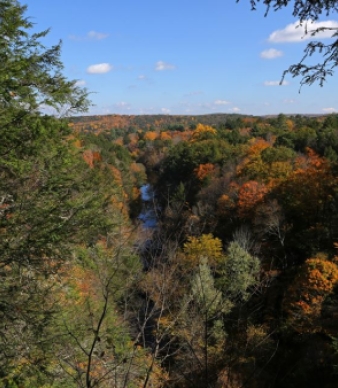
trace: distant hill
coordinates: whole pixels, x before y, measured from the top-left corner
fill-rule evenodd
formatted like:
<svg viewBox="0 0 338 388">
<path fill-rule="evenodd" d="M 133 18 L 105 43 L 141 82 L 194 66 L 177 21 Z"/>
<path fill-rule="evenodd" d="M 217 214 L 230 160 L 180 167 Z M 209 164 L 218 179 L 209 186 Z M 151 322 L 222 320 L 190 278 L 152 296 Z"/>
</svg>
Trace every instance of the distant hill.
<svg viewBox="0 0 338 388">
<path fill-rule="evenodd" d="M 199 123 L 207 125 L 219 125 L 235 119 L 253 117 L 253 116 L 234 114 L 223 114 L 215 113 L 217 114 L 195 115 L 111 115 L 79 116 L 71 118 L 71 125 L 75 131 L 84 132 L 89 132 L 93 131 L 97 132 L 108 131 L 112 129 L 122 129 L 129 131 L 141 129 L 144 130 L 184 130 L 193 127 Z"/>
</svg>

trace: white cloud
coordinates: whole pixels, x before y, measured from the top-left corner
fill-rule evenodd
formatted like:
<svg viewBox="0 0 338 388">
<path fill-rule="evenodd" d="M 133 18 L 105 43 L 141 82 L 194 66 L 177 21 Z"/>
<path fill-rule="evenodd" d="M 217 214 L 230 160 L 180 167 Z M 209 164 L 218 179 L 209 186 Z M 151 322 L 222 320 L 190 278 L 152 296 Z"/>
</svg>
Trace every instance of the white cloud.
<svg viewBox="0 0 338 388">
<path fill-rule="evenodd" d="M 107 34 L 95 31 L 92 30 L 87 33 L 86 36 L 70 35 L 69 34 L 69 39 L 76 41 L 80 41 L 97 40 L 101 40 L 106 38 L 110 35 L 108 34 Z"/>
<path fill-rule="evenodd" d="M 216 100 L 215 99 L 214 104 L 219 106 L 220 105 L 226 105 L 230 103 L 231 102 L 229 102 L 225 100 Z"/>
<path fill-rule="evenodd" d="M 138 76 L 137 77 L 138 82 L 139 80 L 139 84 L 142 83 L 144 83 L 148 85 L 153 85 L 154 83 L 153 79 L 152 79 L 147 76 L 143 74 L 142 74 Z"/>
<path fill-rule="evenodd" d="M 273 48 L 265 50 L 260 53 L 260 57 L 264 59 L 272 59 L 277 58 L 283 56 L 283 52 L 275 49 Z"/>
<path fill-rule="evenodd" d="M 116 107 L 119 108 L 124 108 L 129 110 L 130 108 L 130 104 L 126 102 L 122 101 L 120 102 L 119 102 L 113 105 Z"/>
<path fill-rule="evenodd" d="M 237 107 L 232 107 L 234 108 L 231 108 L 228 110 L 234 113 L 238 113 L 242 110 L 241 109 Z"/>
<path fill-rule="evenodd" d="M 170 109 L 165 108 L 161 108 L 161 112 L 165 114 L 169 114 L 171 112 Z"/>
<path fill-rule="evenodd" d="M 288 104 L 292 104 L 296 103 L 296 100 L 290 99 L 285 99 L 284 98 L 283 103 Z"/>
<path fill-rule="evenodd" d="M 171 70 L 175 69 L 175 66 L 169 63 L 164 62 L 162 61 L 158 61 L 155 65 L 155 70 L 158 71 Z"/>
<path fill-rule="evenodd" d="M 264 86 L 285 86 L 289 84 L 289 82 L 287 81 L 283 81 L 281 85 L 280 82 L 281 81 L 265 81 L 264 84 Z"/>
<path fill-rule="evenodd" d="M 87 36 L 89 39 L 96 40 L 101 40 L 106 38 L 110 35 L 103 33 L 102 33 L 95 31 L 91 31 L 89 32 L 88 32 Z"/>
<path fill-rule="evenodd" d="M 87 68 L 87 73 L 92 74 L 103 74 L 108 72 L 112 70 L 113 68 L 113 66 L 108 63 L 99 63 L 101 64 L 96 64 L 92 65 Z"/>
<path fill-rule="evenodd" d="M 322 111 L 326 113 L 334 113 L 338 111 L 334 108 L 330 107 L 331 108 L 323 108 Z"/>
<path fill-rule="evenodd" d="M 269 42 L 279 43 L 286 42 L 298 42 L 306 40 L 313 39 L 311 33 L 324 27 L 338 29 L 338 22 L 334 21 L 312 22 L 313 21 L 305 22 L 301 25 L 299 21 L 294 23 L 288 24 L 285 28 L 281 30 L 277 30 L 271 33 L 268 39 Z M 321 31 L 315 34 L 315 38 L 318 39 L 331 38 L 334 31 L 326 30 L 325 31 Z"/>
<path fill-rule="evenodd" d="M 81 87 L 86 85 L 86 81 L 84 80 L 77 80 L 75 84 L 75 86 Z"/>
</svg>

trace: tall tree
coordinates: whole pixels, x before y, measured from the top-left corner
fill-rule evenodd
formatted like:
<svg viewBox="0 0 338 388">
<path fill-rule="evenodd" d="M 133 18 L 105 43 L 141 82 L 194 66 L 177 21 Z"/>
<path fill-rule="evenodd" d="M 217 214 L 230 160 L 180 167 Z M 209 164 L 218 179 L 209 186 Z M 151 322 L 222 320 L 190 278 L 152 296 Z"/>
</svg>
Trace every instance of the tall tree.
<svg viewBox="0 0 338 388">
<path fill-rule="evenodd" d="M 26 386 L 22 382 L 25 378 L 32 379 L 32 386 L 40 386 L 39 375 L 46 375 L 46 356 L 51 347 L 48 340 L 50 323 L 57 308 L 57 301 L 52 296 L 59 267 L 69 258 L 72 246 L 80 243 L 86 245 L 95 241 L 99 233 L 106 233 L 109 224 L 107 209 L 109 201 L 109 192 L 99 177 L 105 172 L 90 170 L 68 140 L 69 128 L 66 121 L 40 113 L 42 109 L 52 108 L 56 114 L 62 115 L 67 112 L 82 111 L 88 107 L 87 92 L 77 87 L 75 81 L 68 81 L 62 74 L 62 64 L 60 60 L 60 43 L 47 49 L 39 42 L 48 32 L 29 34 L 32 24 L 25 16 L 26 8 L 15 0 L 0 0 L 0 350 L 0 380 L 2 386 Z"/>
</svg>

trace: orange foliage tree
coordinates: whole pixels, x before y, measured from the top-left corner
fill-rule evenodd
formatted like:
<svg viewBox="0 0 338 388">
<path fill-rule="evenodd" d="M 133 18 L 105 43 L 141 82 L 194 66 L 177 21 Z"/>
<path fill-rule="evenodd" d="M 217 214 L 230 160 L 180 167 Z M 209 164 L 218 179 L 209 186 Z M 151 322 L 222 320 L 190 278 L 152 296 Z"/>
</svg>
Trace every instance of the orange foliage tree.
<svg viewBox="0 0 338 388">
<path fill-rule="evenodd" d="M 283 304 L 284 309 L 288 316 L 287 321 L 288 325 L 298 332 L 305 333 L 312 333 L 322 331 L 322 319 L 321 319 L 323 304 L 328 296 L 332 293 L 334 288 L 338 283 L 338 267 L 336 263 L 328 260 L 326 256 L 322 254 L 318 254 L 313 258 L 308 259 L 300 268 L 298 273 L 288 290 L 288 292 Z"/>
<path fill-rule="evenodd" d="M 150 132 L 146 132 L 144 136 L 144 140 L 149 141 L 153 141 L 158 138 L 158 133 L 153 131 L 148 131 Z"/>
<path fill-rule="evenodd" d="M 161 132 L 160 137 L 160 139 L 164 141 L 167 140 L 171 140 L 172 136 L 171 138 L 170 132 L 166 131 L 162 131 L 164 132 Z"/>
<path fill-rule="evenodd" d="M 249 181 L 244 183 L 239 190 L 238 199 L 238 215 L 242 218 L 250 217 L 256 205 L 260 203 L 267 194 L 269 190 L 267 186 L 256 181 Z"/>
<path fill-rule="evenodd" d="M 211 163 L 208 163 L 204 164 L 200 164 L 194 171 L 195 174 L 200 181 L 203 181 L 214 173 L 216 169 L 215 165 Z"/>
</svg>

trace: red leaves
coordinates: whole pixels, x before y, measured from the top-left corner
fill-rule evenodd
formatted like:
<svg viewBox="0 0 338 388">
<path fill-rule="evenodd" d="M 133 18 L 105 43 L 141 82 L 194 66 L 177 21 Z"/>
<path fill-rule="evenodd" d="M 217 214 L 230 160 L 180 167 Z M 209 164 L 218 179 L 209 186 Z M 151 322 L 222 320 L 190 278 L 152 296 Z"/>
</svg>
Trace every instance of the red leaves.
<svg viewBox="0 0 338 388">
<path fill-rule="evenodd" d="M 239 217 L 243 218 L 251 216 L 253 210 L 256 205 L 262 201 L 269 190 L 267 186 L 256 181 L 250 181 L 243 184 L 239 190 L 238 203 L 238 211 Z"/>
</svg>

